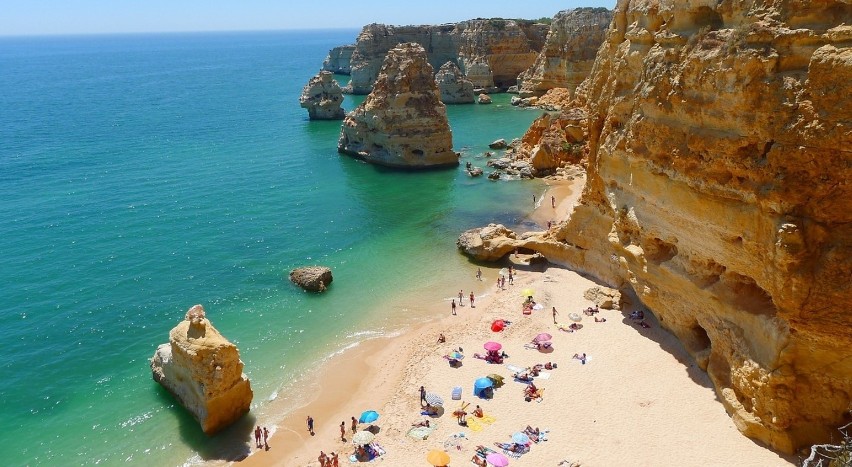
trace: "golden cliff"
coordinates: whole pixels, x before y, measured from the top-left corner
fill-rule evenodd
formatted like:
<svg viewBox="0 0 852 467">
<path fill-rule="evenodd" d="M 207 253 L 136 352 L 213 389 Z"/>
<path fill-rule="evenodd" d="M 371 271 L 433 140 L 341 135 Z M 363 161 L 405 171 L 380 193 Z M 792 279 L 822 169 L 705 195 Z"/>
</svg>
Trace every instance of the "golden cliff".
<svg viewBox="0 0 852 467">
<path fill-rule="evenodd" d="M 151 361 L 153 379 L 170 392 L 199 422 L 205 434 L 212 435 L 233 423 L 249 411 L 253 395 L 249 380 L 243 372 L 243 365 L 236 346 L 221 335 L 206 318 L 202 305 L 196 305 L 188 310 L 184 319 L 170 331 L 169 342 L 158 347 Z"/>
<path fill-rule="evenodd" d="M 404 169 L 421 169 L 454 166 L 459 164 L 457 155 L 452 149 L 452 137 L 445 106 L 441 101 L 433 70 L 428 62 L 424 48 L 416 43 L 404 43 L 396 46 L 387 53 L 374 88 L 364 101 L 344 118 L 338 143 L 338 151 L 375 164 Z"/>
<path fill-rule="evenodd" d="M 491 239 L 497 227 L 466 233 L 462 238 L 476 256 L 496 258 L 516 247 L 538 250 L 554 262 L 585 271 L 636 296 L 682 342 L 712 379 L 719 397 L 741 432 L 786 453 L 829 438 L 837 426 L 849 421 L 852 390 L 852 216 L 852 4 L 842 1 L 620 0 L 591 74 L 577 91 L 586 104 L 588 147 L 587 181 L 579 207 L 563 223 L 547 232 Z"/>
<path fill-rule="evenodd" d="M 597 50 L 603 41 L 612 18 L 612 11 L 605 8 L 577 8 L 577 9 L 561 11 L 554 16 L 543 48 L 532 66 L 518 76 L 519 95 L 523 98 L 542 95 L 547 91 L 554 88 L 565 88 L 572 94 L 578 85 L 588 76 L 594 62 Z"/>
<path fill-rule="evenodd" d="M 517 75 L 531 66 L 544 44 L 548 26 L 529 21 L 494 19 L 476 19 L 453 24 L 406 26 L 394 26 L 375 24 L 365 25 L 358 37 L 350 60 L 351 80 L 347 90 L 354 94 L 368 94 L 377 78 L 385 56 L 389 50 L 401 43 L 411 42 L 419 44 L 426 50 L 429 63 L 436 70 L 449 61 L 457 64 L 462 71 L 478 88 L 499 87 L 506 88 L 515 84 Z"/>
</svg>

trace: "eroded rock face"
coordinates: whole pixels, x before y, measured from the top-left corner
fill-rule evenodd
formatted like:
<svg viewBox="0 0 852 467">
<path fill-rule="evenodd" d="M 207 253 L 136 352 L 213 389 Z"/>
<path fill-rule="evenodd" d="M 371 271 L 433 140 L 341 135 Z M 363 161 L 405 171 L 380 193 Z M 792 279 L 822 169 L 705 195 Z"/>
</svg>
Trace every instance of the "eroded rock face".
<svg viewBox="0 0 852 467">
<path fill-rule="evenodd" d="M 322 71 L 317 75 L 312 77 L 304 88 L 300 97 L 300 103 L 301 107 L 308 109 L 310 120 L 325 120 L 344 119 L 345 112 L 341 106 L 343 99 L 342 89 L 334 78 L 332 73 L 328 71 Z"/>
<path fill-rule="evenodd" d="M 557 168 L 584 163 L 587 151 L 587 134 L 588 118 L 584 108 L 574 107 L 558 114 L 544 114 L 534 121 L 523 137 L 515 152 L 516 158 L 529 161 L 538 176 L 553 173 Z"/>
<path fill-rule="evenodd" d="M 565 88 L 571 93 L 588 75 L 591 70 L 598 48 L 604 40 L 614 12 L 605 8 L 577 8 L 577 9 L 561 11 L 554 16 L 545 44 L 533 65 L 518 76 L 519 93 L 521 97 L 540 96 L 550 89 L 557 88 Z"/>
<path fill-rule="evenodd" d="M 852 384 L 852 186 L 848 182 L 852 173 L 852 111 L 846 96 L 852 95 L 852 5 L 842 1 L 796 2 L 620 0 L 609 33 L 599 52 L 589 79 L 577 91 L 588 101 L 588 180 L 579 206 L 560 228 L 525 238 L 519 246 L 543 252 L 548 259 L 589 273 L 616 287 L 632 291 L 685 346 L 708 373 L 736 426 L 747 435 L 785 452 L 828 439 L 849 411 Z"/>
<path fill-rule="evenodd" d="M 338 144 L 339 152 L 363 159 L 369 162 L 396 168 L 415 169 L 455 166 L 459 163 L 457 154 L 452 151 L 452 136 L 444 105 L 441 101 L 431 66 L 426 59 L 426 53 L 422 46 L 414 43 L 406 43 L 389 50 L 375 86 L 364 102 L 346 117 L 343 123 Z"/>
<path fill-rule="evenodd" d="M 170 392 L 193 416 L 200 424 L 205 434 L 212 435 L 233 423 L 249 411 L 253 395 L 249 380 L 243 372 L 243 365 L 236 346 L 223 337 L 206 318 L 202 305 L 195 305 L 186 312 L 185 319 L 170 331 L 169 342 L 158 347 L 151 361 L 153 379 Z"/>
<path fill-rule="evenodd" d="M 322 266 L 311 266 L 307 267 L 303 267 L 292 270 L 289 275 L 290 280 L 297 285 L 306 290 L 316 292 L 321 292 L 326 290 L 333 280 L 332 272 L 330 268 Z"/>
<path fill-rule="evenodd" d="M 351 72 L 351 67 L 350 65 L 351 57 L 355 49 L 355 44 L 347 45 L 335 47 L 330 50 L 328 55 L 325 59 L 322 66 L 322 70 L 331 72 L 332 73 L 349 75 Z"/>
<path fill-rule="evenodd" d="M 463 74 L 474 83 L 475 88 L 492 89 L 514 85 L 518 74 L 531 66 L 544 44 L 548 26 L 532 22 L 495 19 L 478 19 L 453 24 L 408 26 L 391 26 L 380 24 L 371 24 L 364 27 L 358 37 L 351 59 L 351 80 L 347 90 L 354 94 L 368 94 L 372 89 L 387 52 L 398 44 L 408 42 L 418 43 L 426 50 L 430 65 L 436 70 L 448 61 L 457 63 Z"/>
<path fill-rule="evenodd" d="M 435 78 L 440 94 L 442 102 L 446 104 L 453 104 L 474 103 L 474 88 L 473 83 L 464 76 L 461 71 L 455 63 L 448 61 L 436 73 Z"/>
</svg>

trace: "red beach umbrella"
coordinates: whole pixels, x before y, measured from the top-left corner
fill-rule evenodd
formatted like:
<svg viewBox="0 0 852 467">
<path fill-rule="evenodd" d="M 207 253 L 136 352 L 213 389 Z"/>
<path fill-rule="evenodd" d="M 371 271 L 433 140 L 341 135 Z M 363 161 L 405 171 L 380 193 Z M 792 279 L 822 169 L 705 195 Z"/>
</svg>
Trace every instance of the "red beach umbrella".
<svg viewBox="0 0 852 467">
<path fill-rule="evenodd" d="M 494 332 L 501 332 L 505 327 L 505 322 L 502 320 L 495 320 L 491 325 L 491 330 Z"/>
<path fill-rule="evenodd" d="M 484 343 L 484 349 L 490 351 L 499 351 L 502 347 L 503 346 L 499 343 L 491 341 Z"/>
</svg>

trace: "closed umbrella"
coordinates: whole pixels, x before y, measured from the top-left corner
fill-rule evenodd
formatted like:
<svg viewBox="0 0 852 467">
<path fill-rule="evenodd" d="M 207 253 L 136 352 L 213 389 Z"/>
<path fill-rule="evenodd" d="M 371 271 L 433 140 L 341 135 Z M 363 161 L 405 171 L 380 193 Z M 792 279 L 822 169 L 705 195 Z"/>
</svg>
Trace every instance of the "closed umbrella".
<svg viewBox="0 0 852 467">
<path fill-rule="evenodd" d="M 527 444 L 531 441 L 530 440 L 529 436 L 524 433 L 520 432 L 517 432 L 512 435 L 512 441 L 517 444 Z"/>
<path fill-rule="evenodd" d="M 548 333 L 539 333 L 534 339 L 535 342 L 541 342 L 548 341 L 552 340 L 552 336 Z"/>
<path fill-rule="evenodd" d="M 432 466 L 445 466 L 449 464 L 450 460 L 450 456 L 445 451 L 437 450 L 432 450 L 427 453 L 426 459 Z"/>
<path fill-rule="evenodd" d="M 362 413 L 359 419 L 359 423 L 371 423 L 379 418 L 378 412 L 371 410 Z"/>
<path fill-rule="evenodd" d="M 492 351 L 498 351 L 503 347 L 500 343 L 489 341 L 490 342 L 486 342 L 483 346 L 485 350 Z"/>
<path fill-rule="evenodd" d="M 509 461 L 507 457 L 500 453 L 491 453 L 486 456 L 486 461 L 490 464 L 496 467 L 505 467 L 509 465 Z"/>
<path fill-rule="evenodd" d="M 359 431 L 352 437 L 353 444 L 358 445 L 364 445 L 368 444 L 372 442 L 374 438 L 374 434 L 368 431 Z"/>
<path fill-rule="evenodd" d="M 425 396 L 425 400 L 427 404 L 438 407 L 443 406 L 444 400 L 438 395 L 433 393 L 427 392 Z"/>
</svg>

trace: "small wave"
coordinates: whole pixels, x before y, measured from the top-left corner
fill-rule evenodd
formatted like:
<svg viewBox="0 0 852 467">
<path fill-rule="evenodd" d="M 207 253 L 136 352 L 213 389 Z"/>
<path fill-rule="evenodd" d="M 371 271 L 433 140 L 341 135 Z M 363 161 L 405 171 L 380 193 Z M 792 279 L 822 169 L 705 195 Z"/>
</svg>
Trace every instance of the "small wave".
<svg viewBox="0 0 852 467">
<path fill-rule="evenodd" d="M 153 417 L 153 412 L 146 412 L 142 414 L 132 417 L 119 424 L 123 428 L 131 427 L 140 424 Z"/>
</svg>

